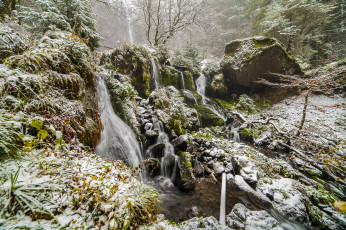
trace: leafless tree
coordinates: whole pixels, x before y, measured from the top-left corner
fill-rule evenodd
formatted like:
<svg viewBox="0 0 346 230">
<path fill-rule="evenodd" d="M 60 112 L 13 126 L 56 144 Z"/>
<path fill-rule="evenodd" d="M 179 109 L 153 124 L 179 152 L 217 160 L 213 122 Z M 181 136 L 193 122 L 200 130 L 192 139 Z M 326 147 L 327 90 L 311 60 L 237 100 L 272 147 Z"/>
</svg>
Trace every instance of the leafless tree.
<svg viewBox="0 0 346 230">
<path fill-rule="evenodd" d="M 147 41 L 152 45 L 157 46 L 161 44 L 166 44 L 169 39 L 176 33 L 185 29 L 193 25 L 199 24 L 205 16 L 201 13 L 208 8 L 209 4 L 209 0 L 136 0 L 134 4 L 138 12 L 141 16 L 144 21 L 145 25 L 145 30 Z"/>
</svg>

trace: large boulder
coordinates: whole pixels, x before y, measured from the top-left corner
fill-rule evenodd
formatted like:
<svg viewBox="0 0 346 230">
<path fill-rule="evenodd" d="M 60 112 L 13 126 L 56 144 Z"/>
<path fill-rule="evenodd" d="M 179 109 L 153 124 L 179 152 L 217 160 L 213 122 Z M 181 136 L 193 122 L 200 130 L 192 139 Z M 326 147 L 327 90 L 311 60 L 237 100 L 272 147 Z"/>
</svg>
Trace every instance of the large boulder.
<svg viewBox="0 0 346 230">
<path fill-rule="evenodd" d="M 269 87 L 260 86 L 257 81 L 262 78 L 272 82 L 279 82 L 280 80 L 277 76 L 272 74 L 284 74 L 286 75 L 301 74 L 302 71 L 299 65 L 294 59 L 290 57 L 279 42 L 273 38 L 268 38 L 260 36 L 261 37 L 255 37 L 239 40 L 232 41 L 225 46 L 225 55 L 221 63 L 222 71 L 224 75 L 224 82 L 229 89 L 228 94 L 240 93 L 260 92 Z M 219 85 L 216 89 L 220 89 Z M 217 94 L 219 90 L 215 92 Z"/>
</svg>

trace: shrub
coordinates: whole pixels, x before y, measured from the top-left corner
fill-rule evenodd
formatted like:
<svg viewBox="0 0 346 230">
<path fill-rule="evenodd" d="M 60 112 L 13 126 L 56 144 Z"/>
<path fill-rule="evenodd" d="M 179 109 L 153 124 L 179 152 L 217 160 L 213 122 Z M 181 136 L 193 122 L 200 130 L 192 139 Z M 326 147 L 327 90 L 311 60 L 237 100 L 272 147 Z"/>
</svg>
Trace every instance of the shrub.
<svg viewBox="0 0 346 230">
<path fill-rule="evenodd" d="M 34 26 L 30 29 L 35 32 L 45 32 L 49 30 L 59 30 L 72 32 L 84 40 L 89 47 L 93 50 L 99 46 L 99 42 L 101 38 L 96 32 L 96 25 L 95 14 L 92 13 L 92 1 L 88 0 L 80 1 L 82 0 L 30 0 L 30 5 L 20 7 L 23 15 L 26 22 Z"/>
</svg>

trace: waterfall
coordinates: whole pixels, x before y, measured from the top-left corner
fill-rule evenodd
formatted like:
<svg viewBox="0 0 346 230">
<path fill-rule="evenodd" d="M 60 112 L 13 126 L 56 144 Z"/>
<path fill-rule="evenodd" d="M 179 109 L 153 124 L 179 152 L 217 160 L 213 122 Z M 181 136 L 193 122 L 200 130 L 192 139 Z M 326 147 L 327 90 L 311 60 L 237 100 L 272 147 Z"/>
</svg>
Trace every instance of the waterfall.
<svg viewBox="0 0 346 230">
<path fill-rule="evenodd" d="M 238 131 L 232 130 L 234 131 L 231 131 L 233 141 L 238 142 L 240 142 L 240 136 Z"/>
<path fill-rule="evenodd" d="M 129 126 L 122 121 L 114 112 L 111 102 L 104 80 L 100 76 L 97 81 L 97 86 L 99 98 L 99 102 L 101 109 L 101 120 L 104 128 L 101 134 L 101 140 L 94 151 L 99 155 L 111 160 L 123 160 L 127 163 L 135 167 L 139 166 L 141 159 L 141 150 L 138 142 L 135 135 Z"/>
<path fill-rule="evenodd" d="M 206 80 L 207 80 L 204 74 L 202 73 L 198 79 L 196 81 L 197 93 L 201 95 L 202 97 L 202 104 L 206 104 L 205 89 L 206 91 Z"/>
<path fill-rule="evenodd" d="M 158 82 L 159 74 L 158 70 L 157 65 L 154 58 L 151 58 L 152 70 L 152 76 L 154 80 L 155 84 L 155 89 L 157 89 L 159 84 Z"/>
<path fill-rule="evenodd" d="M 185 83 L 184 76 L 183 72 L 180 72 L 181 76 L 181 82 L 184 92 L 185 90 Z"/>
<path fill-rule="evenodd" d="M 122 3 L 125 13 L 126 17 L 126 21 L 128 29 L 129 36 L 130 42 L 130 44 L 133 44 L 134 43 L 133 32 L 132 24 L 131 19 L 130 13 L 131 7 L 128 2 L 129 1 L 123 0 Z"/>
<path fill-rule="evenodd" d="M 153 121 L 154 129 L 158 130 L 159 134 L 157 141 L 157 144 L 165 144 L 164 151 L 164 153 L 161 160 L 160 171 L 161 176 L 168 178 L 171 178 L 176 166 L 176 157 L 174 153 L 174 149 L 173 145 L 169 142 L 169 138 L 167 134 L 165 133 L 163 123 L 156 118 L 158 117 L 153 117 Z"/>
<path fill-rule="evenodd" d="M 201 95 L 202 97 L 202 104 L 204 105 L 211 110 L 217 115 L 225 121 L 226 119 L 224 115 L 220 112 L 218 111 L 217 107 L 215 107 L 212 103 L 211 105 L 207 105 L 207 97 L 205 96 L 206 86 L 206 81 L 207 81 L 206 77 L 202 72 L 200 76 L 196 81 L 197 93 Z"/>
</svg>

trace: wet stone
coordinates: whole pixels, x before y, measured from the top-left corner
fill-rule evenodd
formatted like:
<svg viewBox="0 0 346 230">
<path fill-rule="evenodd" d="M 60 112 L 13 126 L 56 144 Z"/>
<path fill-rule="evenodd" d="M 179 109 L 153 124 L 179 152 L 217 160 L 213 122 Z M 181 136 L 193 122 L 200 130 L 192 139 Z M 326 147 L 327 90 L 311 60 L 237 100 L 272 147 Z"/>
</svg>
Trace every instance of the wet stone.
<svg viewBox="0 0 346 230">
<path fill-rule="evenodd" d="M 229 230 L 231 229 L 226 226 L 221 226 L 219 222 L 215 217 L 211 216 L 210 217 L 202 218 L 195 217 L 182 223 L 179 227 L 182 230 L 195 230 L 199 229 L 218 230 Z"/>
<path fill-rule="evenodd" d="M 144 130 L 148 131 L 146 130 L 151 130 L 153 128 L 153 124 L 151 123 L 146 123 L 144 127 Z"/>
<path fill-rule="evenodd" d="M 152 146 L 147 150 L 151 152 L 151 157 L 156 158 L 160 158 L 164 156 L 164 152 L 165 144 L 156 144 Z"/>
<path fill-rule="evenodd" d="M 264 211 L 248 211 L 246 214 L 246 225 L 245 229 L 248 230 L 254 230 L 258 229 L 267 230 L 283 230 L 283 229 L 280 225 L 280 223 L 271 216 L 268 212 L 263 210 Z"/>
<path fill-rule="evenodd" d="M 140 115 L 145 113 L 146 111 L 147 110 L 143 107 L 139 106 L 137 106 L 137 113 Z"/>
<path fill-rule="evenodd" d="M 150 177 L 154 177 L 159 175 L 160 173 L 160 161 L 158 159 L 150 158 L 144 161 L 144 166 Z"/>
<path fill-rule="evenodd" d="M 206 162 L 208 162 L 212 160 L 214 158 L 210 157 L 203 157 L 203 161 Z"/>
<path fill-rule="evenodd" d="M 246 212 L 249 210 L 242 204 L 238 203 L 233 207 L 233 208 L 231 212 L 226 216 L 226 220 L 227 226 L 233 229 L 245 229 Z"/>
<path fill-rule="evenodd" d="M 258 171 L 254 169 L 253 168 L 252 166 L 248 166 L 246 167 L 245 167 L 240 170 L 240 174 L 244 179 L 247 183 L 254 187 L 255 187 L 258 181 Z"/>
<path fill-rule="evenodd" d="M 151 122 L 147 119 L 141 119 L 141 124 L 145 125 L 146 124 Z"/>
<path fill-rule="evenodd" d="M 187 213 L 187 217 L 190 219 L 196 217 L 202 217 L 203 215 L 203 213 L 201 209 L 196 206 L 193 206 Z"/>
<path fill-rule="evenodd" d="M 222 163 L 217 162 L 213 164 L 213 168 L 216 176 L 221 176 L 223 172 L 224 173 L 225 172 L 225 168 L 220 164 Z"/>
<path fill-rule="evenodd" d="M 181 151 L 185 151 L 187 150 L 188 142 L 188 135 L 182 135 L 180 136 L 174 140 L 173 139 L 172 143 L 176 152 Z"/>
<path fill-rule="evenodd" d="M 225 173 L 230 173 L 234 171 L 232 163 L 228 163 L 225 167 Z"/>
<path fill-rule="evenodd" d="M 204 168 L 202 163 L 198 161 L 197 161 L 193 169 L 194 175 L 197 177 L 203 177 L 204 175 Z"/>
</svg>

